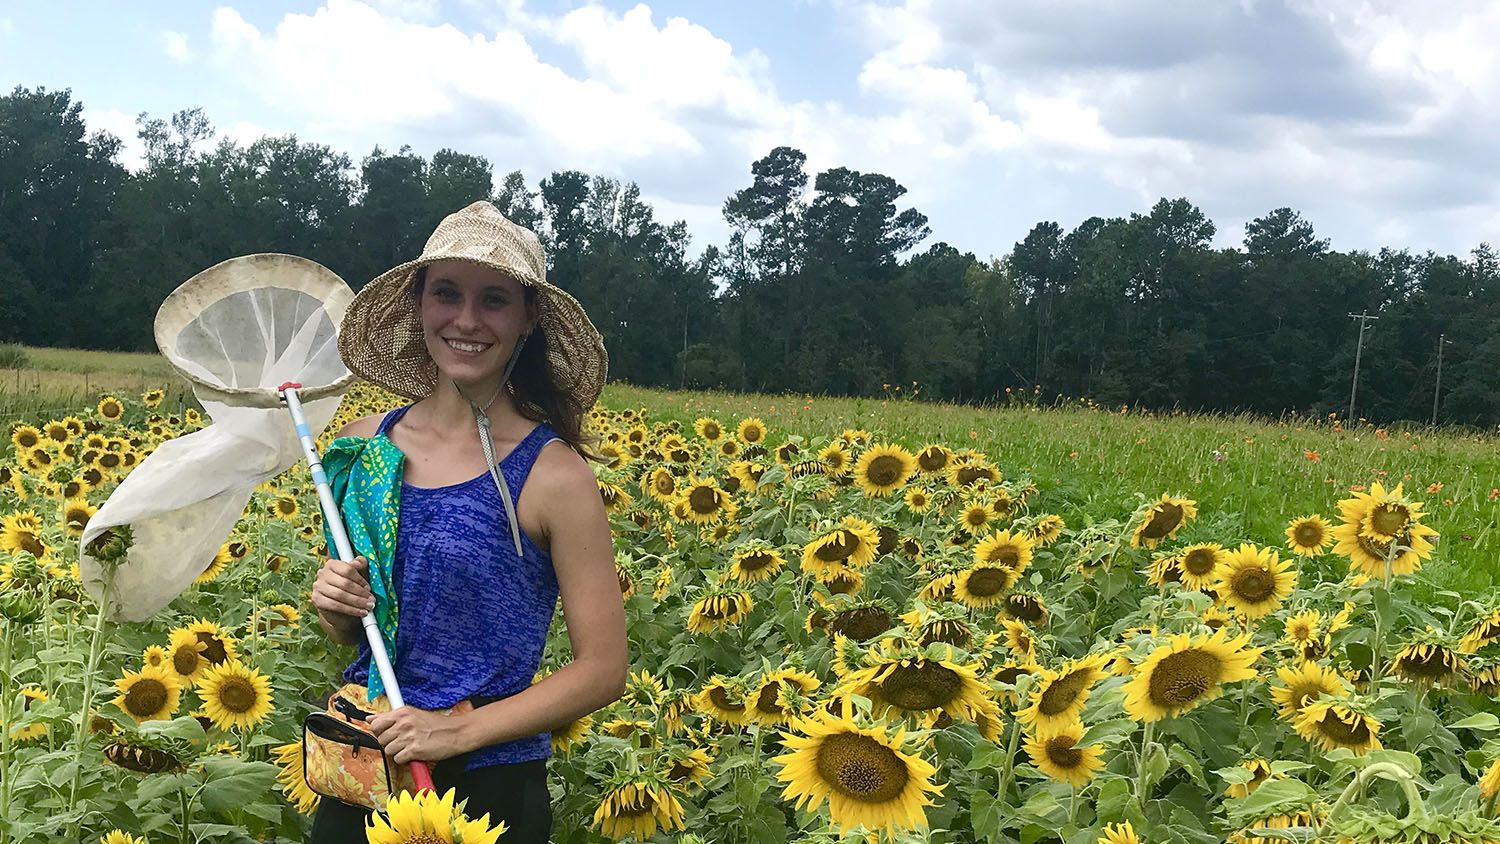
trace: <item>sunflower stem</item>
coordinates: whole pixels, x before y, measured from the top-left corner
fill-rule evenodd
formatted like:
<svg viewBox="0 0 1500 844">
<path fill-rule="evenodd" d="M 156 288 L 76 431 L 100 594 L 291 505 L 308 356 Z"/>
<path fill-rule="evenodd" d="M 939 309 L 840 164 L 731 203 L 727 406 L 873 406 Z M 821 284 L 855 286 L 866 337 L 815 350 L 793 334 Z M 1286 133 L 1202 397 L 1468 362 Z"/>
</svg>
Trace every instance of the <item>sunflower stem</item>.
<svg viewBox="0 0 1500 844">
<path fill-rule="evenodd" d="M 1010 734 L 1008 740 L 1007 751 L 1001 771 L 1000 784 L 997 796 L 1002 801 L 1006 799 L 1014 770 L 1015 758 L 1019 748 L 1021 729 L 1018 721 L 1013 715 L 1010 725 Z"/>
<path fill-rule="evenodd" d="M 190 828 L 190 800 L 185 785 L 179 785 L 179 801 L 181 813 L 181 822 L 179 828 L 179 836 L 180 844 L 192 844 Z"/>
<path fill-rule="evenodd" d="M 76 730 L 74 748 L 74 769 L 69 790 L 68 809 L 70 813 L 76 809 L 83 770 L 83 755 L 88 735 L 89 714 L 93 705 L 95 677 L 101 655 L 106 612 L 111 598 L 114 574 L 112 569 L 106 577 L 102 594 L 97 606 L 95 623 L 91 636 L 88 660 L 83 677 L 83 698 Z M 67 837 L 71 840 L 76 840 L 81 819 L 74 824 L 73 834 Z"/>
<path fill-rule="evenodd" d="M 1141 751 L 1138 758 L 1136 791 L 1137 803 L 1140 810 L 1144 815 L 1147 801 L 1147 790 L 1150 786 L 1147 765 L 1153 747 L 1154 721 L 1146 721 L 1143 730 Z"/>
<path fill-rule="evenodd" d="M 14 623 L 6 619 L 2 640 L 0 639 L 0 658 L 3 663 L 3 683 L 0 683 L 0 817 L 8 817 L 11 786 L 10 764 L 11 756 L 10 726 L 12 722 L 10 711 L 13 695 L 11 682 L 13 637 Z M 8 841 L 8 833 L 4 827 L 0 827 L 0 844 Z"/>
</svg>

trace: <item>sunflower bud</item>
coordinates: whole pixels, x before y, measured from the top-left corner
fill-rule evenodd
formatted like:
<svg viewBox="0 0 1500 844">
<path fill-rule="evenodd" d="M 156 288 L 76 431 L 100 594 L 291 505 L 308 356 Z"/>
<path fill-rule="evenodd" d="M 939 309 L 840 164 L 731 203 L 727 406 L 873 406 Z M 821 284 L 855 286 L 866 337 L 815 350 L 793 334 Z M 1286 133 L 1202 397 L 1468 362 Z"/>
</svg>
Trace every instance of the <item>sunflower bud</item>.
<svg viewBox="0 0 1500 844">
<path fill-rule="evenodd" d="M 33 596 L 28 593 L 14 590 L 0 594 L 0 615 L 17 625 L 25 625 L 35 623 L 42 617 L 43 611 L 42 604 Z"/>
<path fill-rule="evenodd" d="M 108 528 L 85 546 L 85 553 L 102 563 L 117 564 L 122 562 L 133 544 L 133 535 L 128 525 L 118 525 Z"/>
</svg>

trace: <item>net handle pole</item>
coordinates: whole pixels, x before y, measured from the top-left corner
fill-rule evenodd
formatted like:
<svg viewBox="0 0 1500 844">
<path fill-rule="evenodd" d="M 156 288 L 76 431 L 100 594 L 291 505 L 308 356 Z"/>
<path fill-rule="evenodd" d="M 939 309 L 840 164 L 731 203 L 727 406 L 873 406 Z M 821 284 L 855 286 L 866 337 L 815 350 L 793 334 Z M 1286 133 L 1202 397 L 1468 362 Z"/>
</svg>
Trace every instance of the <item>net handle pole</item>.
<svg viewBox="0 0 1500 844">
<path fill-rule="evenodd" d="M 352 546 L 319 456 L 314 438 L 306 419 L 298 392 L 302 385 L 295 382 L 286 382 L 276 389 L 288 409 L 318 494 L 323 517 L 341 560 L 352 560 L 357 556 Z M 361 624 L 392 710 L 405 706 L 388 652 L 372 611 L 368 611 L 361 617 Z M 410 770 L 418 790 L 436 791 L 426 762 L 414 761 L 410 763 Z"/>
</svg>

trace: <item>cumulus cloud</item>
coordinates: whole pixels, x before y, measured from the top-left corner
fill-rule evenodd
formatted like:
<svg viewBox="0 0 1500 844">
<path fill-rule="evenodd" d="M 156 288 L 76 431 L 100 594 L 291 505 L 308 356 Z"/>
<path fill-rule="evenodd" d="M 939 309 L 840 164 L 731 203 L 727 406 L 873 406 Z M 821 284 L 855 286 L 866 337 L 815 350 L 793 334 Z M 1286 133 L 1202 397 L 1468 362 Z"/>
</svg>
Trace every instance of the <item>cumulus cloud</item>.
<svg viewBox="0 0 1500 844">
<path fill-rule="evenodd" d="M 162 44 L 165 54 L 174 61 L 185 62 L 192 58 L 187 37 L 182 33 L 171 30 L 163 30 L 162 35 Z"/>
</svg>

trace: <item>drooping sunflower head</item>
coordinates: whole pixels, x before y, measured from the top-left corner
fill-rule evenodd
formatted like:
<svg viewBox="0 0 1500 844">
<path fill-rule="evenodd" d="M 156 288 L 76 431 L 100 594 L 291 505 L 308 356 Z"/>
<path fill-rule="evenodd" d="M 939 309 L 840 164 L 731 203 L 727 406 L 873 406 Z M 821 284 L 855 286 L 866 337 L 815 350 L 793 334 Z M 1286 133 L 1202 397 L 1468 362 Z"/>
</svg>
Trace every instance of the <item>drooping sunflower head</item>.
<svg viewBox="0 0 1500 844">
<path fill-rule="evenodd" d="M 1219 569 L 1212 587 L 1224 604 L 1234 612 L 1251 619 L 1263 617 L 1277 608 L 1290 595 L 1296 584 L 1297 574 L 1291 567 L 1291 560 L 1282 560 L 1272 548 L 1258 548 L 1245 542 L 1237 550 L 1229 552 L 1228 559 Z"/>
<path fill-rule="evenodd" d="M 1459 648 L 1460 652 L 1468 654 L 1474 653 L 1487 644 L 1500 638 L 1500 609 L 1493 609 L 1484 617 L 1480 619 L 1471 626 L 1461 641 Z"/>
<path fill-rule="evenodd" d="M 1253 665 L 1261 650 L 1247 647 L 1249 634 L 1228 640 L 1227 631 L 1221 630 L 1209 636 L 1172 635 L 1168 642 L 1155 650 L 1136 668 L 1135 676 L 1125 685 L 1125 712 L 1137 721 L 1155 721 L 1165 717 L 1180 715 L 1222 694 L 1222 684 L 1255 677 Z"/>
<path fill-rule="evenodd" d="M 845 566 L 858 569 L 875 560 L 880 542 L 879 533 L 873 524 L 857 517 L 847 516 L 831 529 L 815 538 L 805 546 L 802 557 L 803 569 L 815 574 L 833 566 Z"/>
<path fill-rule="evenodd" d="M 926 475 L 941 475 L 946 471 L 952 458 L 952 451 L 945 446 L 938 444 L 933 444 L 925 447 L 917 453 L 916 458 L 919 470 Z"/>
<path fill-rule="evenodd" d="M 747 717 L 764 726 L 786 725 L 792 718 L 799 717 L 813 707 L 811 696 L 821 685 L 821 681 L 810 673 L 794 668 L 783 668 L 768 673 L 748 698 Z"/>
<path fill-rule="evenodd" d="M 785 560 L 779 551 L 762 542 L 755 542 L 740 548 L 733 554 L 732 563 L 726 576 L 740 583 L 750 583 L 768 580 L 780 572 L 784 566 Z"/>
<path fill-rule="evenodd" d="M 1049 732 L 1028 737 L 1026 749 L 1033 764 L 1051 779 L 1079 788 L 1085 785 L 1103 766 L 1103 748 L 1096 745 L 1079 746 L 1084 731 L 1081 722 L 1074 721 Z"/>
<path fill-rule="evenodd" d="M 900 488 L 917 471 L 917 461 L 914 455 L 898 445 L 885 443 L 871 446 L 859 458 L 854 467 L 855 481 L 868 497 L 885 497 Z"/>
<path fill-rule="evenodd" d="M 590 733 L 594 723 L 591 715 L 585 715 L 560 727 L 554 728 L 550 733 L 550 742 L 552 750 L 555 754 L 566 754 L 575 746 L 584 740 Z"/>
<path fill-rule="evenodd" d="M 1272 698 L 1278 704 L 1280 716 L 1289 723 L 1295 724 L 1295 719 L 1308 704 L 1325 697 L 1341 697 L 1349 693 L 1348 685 L 1336 670 L 1313 662 L 1303 662 L 1295 666 L 1284 666 L 1277 669 L 1277 676 L 1283 685 L 1271 685 Z"/>
<path fill-rule="evenodd" d="M 1294 555 L 1303 556 L 1316 556 L 1333 543 L 1332 525 L 1321 516 L 1314 514 L 1293 519 L 1285 530 L 1288 546 Z"/>
<path fill-rule="evenodd" d="M 978 667 L 945 659 L 938 660 L 921 657 L 880 654 L 870 658 L 870 666 L 845 677 L 841 690 L 871 699 L 873 712 L 878 716 L 893 710 L 898 714 L 923 715 L 940 711 L 955 719 L 973 721 L 973 712 L 984 711 L 987 703 L 986 687 L 978 678 Z"/>
<path fill-rule="evenodd" d="M 272 748 L 273 758 L 278 767 L 277 779 L 288 802 L 301 814 L 312 816 L 322 797 L 307 786 L 303 747 L 299 741 Z"/>
<path fill-rule="evenodd" d="M 1196 502 L 1189 499 L 1163 494 L 1160 500 L 1152 504 L 1145 512 L 1132 535 L 1132 547 L 1153 548 L 1164 539 L 1172 538 L 1190 521 L 1197 515 Z"/>
<path fill-rule="evenodd" d="M 173 717 L 179 707 L 182 686 L 179 680 L 166 665 L 155 666 L 147 664 L 138 672 L 128 671 L 114 683 L 119 694 L 112 702 L 138 723 L 154 720 L 167 720 Z"/>
<path fill-rule="evenodd" d="M 1239 767 L 1249 772 L 1250 776 L 1249 780 L 1243 783 L 1234 782 L 1228 785 L 1225 792 L 1226 796 L 1240 798 L 1245 797 L 1252 793 L 1273 776 L 1271 762 L 1259 757 L 1243 760 Z M 1283 778 L 1285 774 L 1278 774 L 1275 778 Z"/>
<path fill-rule="evenodd" d="M 1029 535 L 1038 547 L 1044 547 L 1051 544 L 1061 537 L 1066 527 L 1066 523 L 1061 516 L 1053 514 L 1045 514 L 1036 519 L 1028 531 Z"/>
<path fill-rule="evenodd" d="M 904 730 L 891 734 L 882 723 L 863 727 L 848 716 L 840 717 L 821 710 L 816 716 L 797 722 L 796 729 L 803 735 L 783 734 L 783 743 L 790 751 L 771 760 L 781 766 L 775 777 L 784 784 L 784 798 L 794 801 L 800 810 L 815 811 L 827 800 L 833 825 L 842 833 L 859 826 L 893 833 L 899 829 L 913 829 L 927 825 L 924 807 L 933 804 L 932 797 L 943 789 L 931 781 L 937 769 L 919 756 L 906 750 Z"/>
<path fill-rule="evenodd" d="M 1312 702 L 1304 707 L 1294 723 L 1297 732 L 1308 741 L 1328 751 L 1342 747 L 1358 756 L 1381 747 L 1378 735 L 1382 724 L 1349 700 L 1337 698 Z"/>
<path fill-rule="evenodd" d="M 1050 617 L 1045 601 L 1040 595 L 1034 592 L 1010 592 L 1004 596 L 1001 606 L 1001 615 L 1007 619 L 1017 621 L 1033 627 L 1046 627 Z"/>
<path fill-rule="evenodd" d="M 676 747 L 666 755 L 667 768 L 662 772 L 666 779 L 686 789 L 702 787 L 702 783 L 711 775 L 712 754 L 708 748 L 696 748 Z"/>
<path fill-rule="evenodd" d="M 870 600 L 852 599 L 844 597 L 823 610 L 825 616 L 824 629 L 829 636 L 841 635 L 858 642 L 865 642 L 889 630 L 895 623 L 894 616 L 884 602 L 878 599 Z"/>
<path fill-rule="evenodd" d="M 1018 719 L 1036 736 L 1046 736 L 1078 722 L 1095 683 L 1102 678 L 1109 659 L 1107 654 L 1093 654 L 1066 663 L 1056 670 L 1042 669 L 1039 673 L 1039 679 L 1032 692 L 1029 705 L 1017 713 Z"/>
<path fill-rule="evenodd" d="M 687 628 L 690 632 L 702 634 L 710 633 L 736 625 L 743 621 L 753 608 L 754 602 L 749 593 L 742 591 L 728 591 L 726 592 L 715 592 L 702 598 L 694 604 L 687 622 Z"/>
<path fill-rule="evenodd" d="M 1395 673 L 1404 679 L 1422 686 L 1440 685 L 1445 686 L 1453 685 L 1461 676 L 1463 669 L 1463 661 L 1457 652 L 1429 629 L 1428 634 L 1406 643 L 1391 662 Z"/>
</svg>

